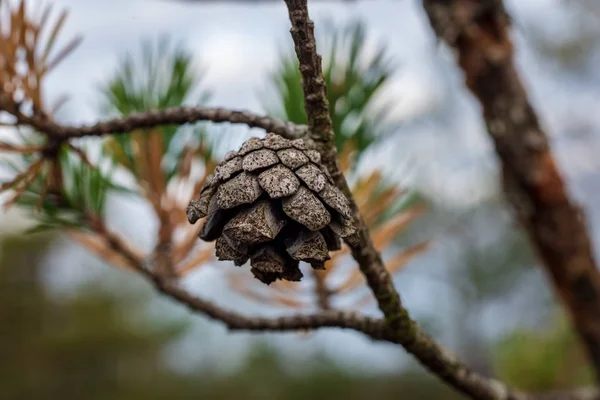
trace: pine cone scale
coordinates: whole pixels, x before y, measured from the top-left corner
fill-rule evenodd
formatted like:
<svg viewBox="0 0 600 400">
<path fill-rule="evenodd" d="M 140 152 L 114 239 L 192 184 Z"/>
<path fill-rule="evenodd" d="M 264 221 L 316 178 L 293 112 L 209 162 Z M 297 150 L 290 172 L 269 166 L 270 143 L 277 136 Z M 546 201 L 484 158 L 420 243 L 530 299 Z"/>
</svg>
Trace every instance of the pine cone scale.
<svg viewBox="0 0 600 400">
<path fill-rule="evenodd" d="M 323 262 L 330 259 L 329 252 L 324 237 L 318 232 L 311 232 L 305 231 L 298 235 L 287 247 L 288 254 L 293 258 L 297 260 L 302 260 L 310 263 L 315 262 Z"/>
<path fill-rule="evenodd" d="M 331 220 L 331 216 L 325 207 L 311 191 L 302 185 L 295 194 L 290 197 L 283 199 L 282 204 L 283 210 L 289 217 L 305 226 L 312 231 L 316 231 L 328 225 Z"/>
<path fill-rule="evenodd" d="M 243 172 L 242 172 L 230 180 L 225 182 L 218 187 L 217 192 L 217 196 L 218 206 L 223 209 L 229 209 L 244 204 L 249 204 L 257 200 L 263 192 L 257 178 L 253 175 Z"/>
<path fill-rule="evenodd" d="M 279 159 L 274 151 L 267 149 L 263 149 L 254 151 L 246 155 L 243 159 L 242 165 L 244 170 L 250 172 L 265 168 L 279 163 Z"/>
<path fill-rule="evenodd" d="M 349 203 L 347 199 L 341 191 L 334 186 L 329 184 L 325 184 L 323 189 L 319 193 L 319 197 L 329 206 L 335 210 L 339 213 L 345 218 L 350 219 L 352 215 Z"/>
<path fill-rule="evenodd" d="M 327 178 L 317 166 L 311 163 L 303 166 L 296 171 L 296 175 L 308 186 L 308 188 L 317 193 L 322 191 L 327 183 Z"/>
<path fill-rule="evenodd" d="M 217 238 L 215 245 L 215 248 L 217 259 L 223 261 L 234 261 L 235 266 L 240 266 L 244 264 L 248 259 L 248 255 L 244 254 L 242 250 L 238 250 L 236 246 L 231 245 L 227 239 L 223 235 Z"/>
<path fill-rule="evenodd" d="M 259 184 L 269 195 L 273 199 L 290 196 L 296 192 L 301 184 L 294 173 L 283 165 L 279 164 L 263 172 L 258 176 Z"/>
<path fill-rule="evenodd" d="M 304 165 L 309 162 L 309 158 L 301 151 L 297 149 L 293 148 L 289 148 L 287 149 L 281 150 L 277 152 L 277 155 L 283 164 L 288 167 L 292 169 L 296 169 Z"/>
<path fill-rule="evenodd" d="M 199 236 L 202 240 L 209 241 L 214 240 L 220 236 L 225 225 L 229 221 L 228 214 L 226 211 L 219 208 L 217 196 L 213 196 L 210 203 L 209 208 L 208 215 L 201 229 Z"/>
<path fill-rule="evenodd" d="M 215 176 L 218 181 L 223 181 L 228 179 L 235 174 L 243 170 L 242 163 L 242 157 L 237 156 L 233 158 L 218 166 L 215 170 Z"/>
<path fill-rule="evenodd" d="M 273 240 L 286 223 L 285 220 L 278 218 L 272 204 L 268 200 L 263 200 L 232 218 L 223 228 L 223 235 L 235 241 L 251 245 L 267 242 Z"/>
</svg>

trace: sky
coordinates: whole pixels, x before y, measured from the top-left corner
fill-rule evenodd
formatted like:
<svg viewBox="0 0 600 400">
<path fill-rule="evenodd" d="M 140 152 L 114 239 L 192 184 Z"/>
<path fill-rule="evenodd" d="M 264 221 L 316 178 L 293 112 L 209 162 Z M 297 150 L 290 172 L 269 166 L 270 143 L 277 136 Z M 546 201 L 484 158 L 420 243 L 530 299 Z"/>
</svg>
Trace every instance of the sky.
<svg viewBox="0 0 600 400">
<path fill-rule="evenodd" d="M 267 74 L 276 67 L 279 51 L 290 48 L 289 22 L 283 2 L 276 1 L 254 5 L 235 5 L 231 3 L 195 4 L 165 0 L 53 0 L 54 10 L 68 9 L 70 13 L 62 35 L 64 43 L 76 35 L 83 35 L 83 43 L 48 77 L 46 89 L 51 101 L 67 93 L 71 98 L 57 116 L 64 123 L 92 123 L 100 118 L 97 85 L 111 75 L 123 54 L 138 48 L 141 41 L 167 34 L 191 51 L 198 67 L 206 69 L 205 81 L 214 94 L 210 105 L 262 112 L 260 97 Z M 394 116 L 403 123 L 392 143 L 367 159 L 365 168 L 382 168 L 399 182 L 427 192 L 438 201 L 456 207 L 469 207 L 499 194 L 495 179 L 496 168 L 491 145 L 484 131 L 477 104 L 464 88 L 449 51 L 437 45 L 418 0 L 364 0 L 349 4 L 330 2 L 308 2 L 319 33 L 319 22 L 329 20 L 340 23 L 359 17 L 366 23 L 370 42 L 387 44 L 398 72 L 384 94 L 395 101 Z M 600 55 L 600 7 L 595 0 L 564 1 L 560 0 L 509 0 L 507 6 L 514 20 L 518 67 L 543 124 L 552 139 L 561 166 L 576 196 L 587 207 L 595 233 L 600 227 L 600 210 L 595 204 L 600 198 L 598 171 L 600 146 L 600 116 L 596 110 L 600 102 L 600 75 L 596 68 Z M 327 351 L 346 364 L 368 369 L 396 367 L 403 353 L 386 345 L 374 345 L 359 335 L 325 332 L 302 339 L 295 352 L 297 357 L 315 351 Z M 57 287 L 86 273 L 73 271 L 68 265 L 91 262 L 84 251 L 65 244 L 48 261 Z M 143 221 L 149 210 L 120 198 L 115 205 L 114 223 L 147 247 L 152 241 L 151 224 L 142 231 L 127 231 L 133 217 Z M 426 310 L 436 305 L 423 293 L 427 287 L 425 283 L 416 289 L 399 282 L 408 309 Z M 210 356 L 210 345 L 200 349 L 190 343 L 174 349 L 174 359 L 193 363 Z M 210 272 L 190 282 L 194 289 L 210 297 L 219 292 L 218 275 Z M 247 348 L 248 336 L 237 334 L 227 339 L 231 363 Z M 401 158 L 406 169 L 388 165 L 392 157 Z M 556 53 L 569 54 L 567 62 L 557 62 Z M 269 341 L 290 340 L 288 336 L 269 336 Z M 223 335 L 224 329 L 215 326 L 216 337 Z M 421 262 L 440 262 L 434 255 Z M 39 4 L 40 0 L 30 0 L 28 4 Z"/>
</svg>

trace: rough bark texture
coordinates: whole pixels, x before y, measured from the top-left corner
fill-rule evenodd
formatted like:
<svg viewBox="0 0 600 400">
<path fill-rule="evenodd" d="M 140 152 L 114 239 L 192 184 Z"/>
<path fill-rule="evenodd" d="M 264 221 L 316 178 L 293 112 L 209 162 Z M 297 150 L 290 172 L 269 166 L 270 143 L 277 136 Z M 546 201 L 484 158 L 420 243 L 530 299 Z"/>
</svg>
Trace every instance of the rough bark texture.
<svg viewBox="0 0 600 400">
<path fill-rule="evenodd" d="M 99 136 L 113 133 L 130 132 L 136 129 L 152 127 L 159 125 L 192 123 L 200 121 L 223 122 L 245 124 L 251 127 L 261 128 L 267 131 L 272 132 L 287 138 L 292 139 L 303 137 L 307 131 L 307 127 L 297 125 L 271 117 L 258 115 L 245 111 L 238 111 L 219 108 L 193 107 L 177 107 L 133 114 L 123 118 L 111 120 L 87 126 L 71 127 L 59 125 L 53 121 L 39 116 L 31 117 L 21 116 L 20 123 L 29 125 L 57 139 L 64 139 L 88 136 Z"/>
<path fill-rule="evenodd" d="M 576 328 L 586 345 L 590 360 L 595 366 L 597 377 L 600 378 L 600 274 L 597 270 L 582 212 L 569 195 L 549 146 L 548 140 L 528 99 L 513 62 L 513 48 L 509 33 L 509 20 L 501 1 L 445 0 L 424 0 L 425 8 L 437 35 L 457 50 L 459 63 L 464 72 L 467 86 L 481 103 L 488 131 L 501 161 L 505 193 L 519 220 L 527 231 L 532 242 L 552 279 L 555 289 L 570 313 Z"/>
</svg>

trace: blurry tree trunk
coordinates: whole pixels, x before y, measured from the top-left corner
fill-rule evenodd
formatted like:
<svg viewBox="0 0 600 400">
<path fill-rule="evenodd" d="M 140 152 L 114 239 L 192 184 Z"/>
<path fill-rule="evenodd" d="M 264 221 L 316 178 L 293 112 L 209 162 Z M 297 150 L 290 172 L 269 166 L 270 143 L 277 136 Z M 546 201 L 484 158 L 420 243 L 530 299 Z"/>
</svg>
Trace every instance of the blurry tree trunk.
<svg viewBox="0 0 600 400">
<path fill-rule="evenodd" d="M 509 34 L 509 19 L 501 0 L 482 1 L 464 0 L 424 0 L 424 6 L 435 32 L 458 52 L 458 62 L 465 75 L 466 84 L 481 104 L 487 128 L 501 162 L 505 195 L 527 233 L 552 280 L 556 291 L 570 312 L 576 328 L 587 347 L 589 357 L 600 381 L 600 274 L 597 270 L 583 216 L 578 206 L 571 200 L 564 182 L 558 170 L 546 136 L 542 130 L 513 63 L 513 46 Z"/>
</svg>

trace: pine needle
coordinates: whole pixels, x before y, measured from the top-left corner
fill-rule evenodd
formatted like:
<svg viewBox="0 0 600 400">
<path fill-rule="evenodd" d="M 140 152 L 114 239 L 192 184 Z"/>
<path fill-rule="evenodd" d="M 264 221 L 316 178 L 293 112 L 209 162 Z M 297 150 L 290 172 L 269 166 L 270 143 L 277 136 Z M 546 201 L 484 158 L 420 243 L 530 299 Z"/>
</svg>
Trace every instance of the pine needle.
<svg viewBox="0 0 600 400">
<path fill-rule="evenodd" d="M 132 269 L 130 262 L 126 258 L 111 247 L 104 238 L 97 234 L 92 234 L 79 231 L 72 230 L 66 232 L 74 241 L 78 242 L 87 249 L 111 265 L 129 270 Z"/>
<path fill-rule="evenodd" d="M 173 252 L 173 260 L 176 264 L 180 262 L 185 259 L 194 248 L 198 241 L 198 235 L 201 228 L 201 224 L 197 224 L 189 227 L 187 229 L 182 240 L 175 244 Z M 185 213 L 182 214 L 185 216 Z M 187 223 L 187 217 L 186 220 Z"/>
<path fill-rule="evenodd" d="M 214 250 L 214 246 L 210 245 L 194 254 L 181 265 L 177 267 L 176 271 L 177 277 L 182 277 L 199 268 L 204 264 L 211 260 L 213 256 Z"/>
<path fill-rule="evenodd" d="M 44 164 L 44 159 L 40 159 L 30 166 L 26 172 L 18 176 L 19 180 L 18 185 L 15 189 L 15 193 L 7 200 L 3 206 L 4 211 L 8 210 L 18 199 L 29 186 L 38 175 L 39 172 Z M 0 191 L 4 190 L 0 185 Z M 14 184 L 10 186 L 14 186 Z"/>
<path fill-rule="evenodd" d="M 0 142 L 0 150 L 7 151 L 7 152 L 24 153 L 37 153 L 43 150 L 45 148 L 42 146 L 18 146 L 14 145 L 4 142 Z"/>
<path fill-rule="evenodd" d="M 0 193 L 11 188 L 18 184 L 22 181 L 28 178 L 32 172 L 32 171 L 37 172 L 41 166 L 45 159 L 39 159 L 29 166 L 26 170 L 19 174 L 11 181 L 0 184 Z"/>
</svg>

